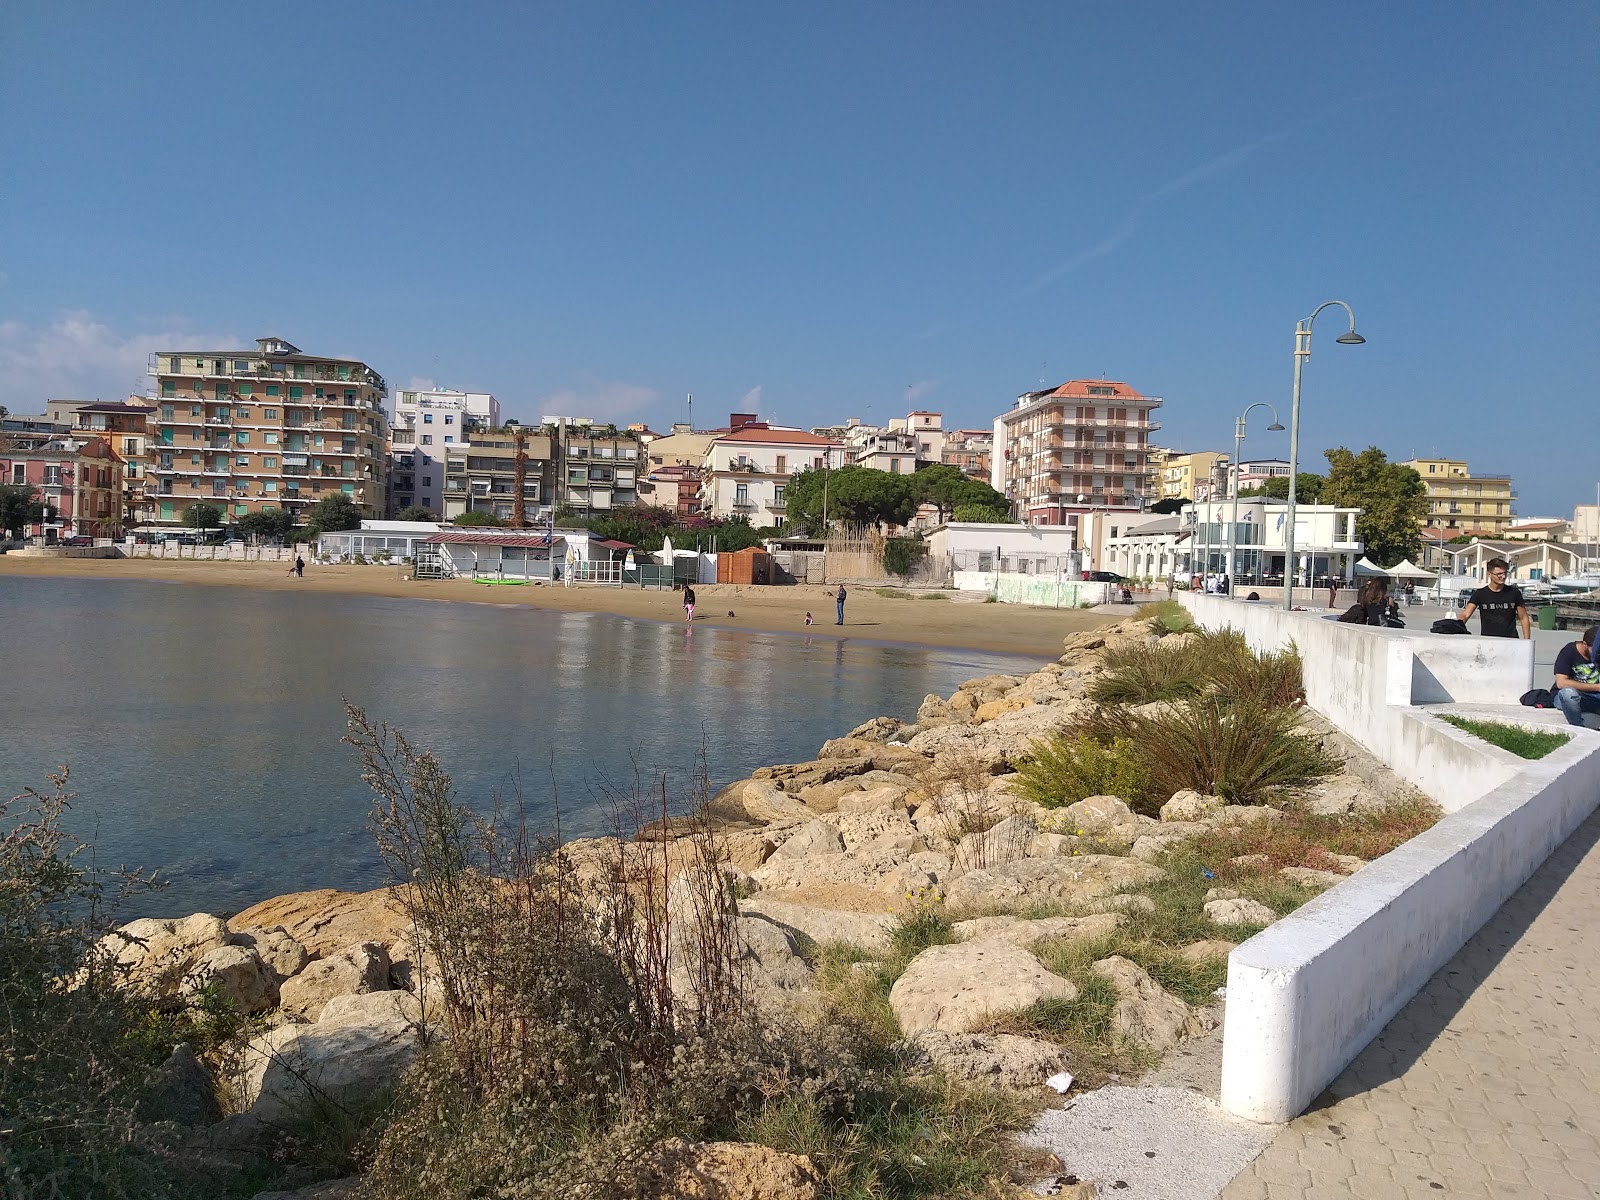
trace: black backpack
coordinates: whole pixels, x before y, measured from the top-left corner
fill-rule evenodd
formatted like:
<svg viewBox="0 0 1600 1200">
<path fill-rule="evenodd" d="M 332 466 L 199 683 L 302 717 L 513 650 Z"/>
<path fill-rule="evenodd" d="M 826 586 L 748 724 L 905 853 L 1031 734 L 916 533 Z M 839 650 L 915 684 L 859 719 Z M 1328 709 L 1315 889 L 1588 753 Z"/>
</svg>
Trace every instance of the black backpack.
<svg viewBox="0 0 1600 1200">
<path fill-rule="evenodd" d="M 1453 618 L 1444 618 L 1435 621 L 1431 627 L 1431 632 L 1437 634 L 1469 634 L 1468 626 L 1463 621 Z"/>
<path fill-rule="evenodd" d="M 1524 693 L 1519 699 L 1519 703 L 1524 706 L 1540 708 L 1548 708 L 1553 706 L 1553 694 L 1549 689 L 1537 688 Z"/>
</svg>

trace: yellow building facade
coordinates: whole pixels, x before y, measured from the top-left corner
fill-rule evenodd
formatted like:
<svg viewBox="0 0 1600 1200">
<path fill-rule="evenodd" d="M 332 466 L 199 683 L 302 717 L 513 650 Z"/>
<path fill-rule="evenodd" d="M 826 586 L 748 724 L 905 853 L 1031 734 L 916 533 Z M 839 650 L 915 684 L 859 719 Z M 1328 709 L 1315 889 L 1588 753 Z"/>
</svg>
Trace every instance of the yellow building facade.
<svg viewBox="0 0 1600 1200">
<path fill-rule="evenodd" d="M 1427 490 L 1428 512 L 1425 523 L 1428 527 L 1449 531 L 1451 536 L 1469 533 L 1496 539 L 1503 537 L 1513 518 L 1513 506 L 1516 496 L 1510 475 L 1473 475 L 1465 460 L 1415 458 L 1402 464 L 1417 471 Z"/>
</svg>

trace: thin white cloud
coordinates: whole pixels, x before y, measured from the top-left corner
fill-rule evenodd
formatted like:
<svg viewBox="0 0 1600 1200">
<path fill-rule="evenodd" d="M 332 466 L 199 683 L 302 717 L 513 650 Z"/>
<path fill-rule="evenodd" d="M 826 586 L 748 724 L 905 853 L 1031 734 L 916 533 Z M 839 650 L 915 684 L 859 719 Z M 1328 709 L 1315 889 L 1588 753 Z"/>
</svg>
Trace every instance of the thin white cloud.
<svg viewBox="0 0 1600 1200">
<path fill-rule="evenodd" d="M 187 349 L 223 349 L 250 345 L 234 334 L 198 332 L 182 325 L 163 330 L 124 333 L 97 319 L 88 310 L 70 310 L 43 327 L 16 320 L 0 322 L 0 394 L 14 411 L 41 410 L 47 398 L 112 398 L 144 393 L 149 383 L 147 367 L 150 354 L 158 350 Z"/>
<path fill-rule="evenodd" d="M 759 413 L 763 390 L 762 385 L 757 385 L 745 393 L 740 400 L 741 411 L 754 412 Z"/>
<path fill-rule="evenodd" d="M 918 380 L 907 386 L 905 397 L 907 403 L 917 403 L 925 396 L 932 392 L 937 385 L 937 380 Z"/>
<path fill-rule="evenodd" d="M 634 420 L 660 403 L 661 397 L 655 389 L 625 382 L 585 378 L 580 387 L 546 394 L 538 400 L 538 415 L 560 415 L 576 417 L 586 417 L 618 423 Z"/>
<path fill-rule="evenodd" d="M 435 379 L 426 377 L 411 376 L 404 390 L 419 391 L 434 391 L 438 389 Z"/>
</svg>

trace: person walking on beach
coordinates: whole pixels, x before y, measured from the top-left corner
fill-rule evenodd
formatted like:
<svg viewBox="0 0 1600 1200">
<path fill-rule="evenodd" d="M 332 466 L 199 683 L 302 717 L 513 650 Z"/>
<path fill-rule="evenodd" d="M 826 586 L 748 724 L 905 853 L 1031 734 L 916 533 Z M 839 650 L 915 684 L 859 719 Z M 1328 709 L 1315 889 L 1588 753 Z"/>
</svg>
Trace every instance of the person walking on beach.
<svg viewBox="0 0 1600 1200">
<path fill-rule="evenodd" d="M 1503 558 L 1494 558 L 1487 562 L 1488 584 L 1473 591 L 1457 618 L 1465 623 L 1475 611 L 1480 613 L 1480 631 L 1482 636 L 1489 637 L 1518 638 L 1518 625 L 1521 639 L 1531 639 L 1531 623 L 1522 592 L 1517 586 L 1505 584 L 1510 564 Z"/>
<path fill-rule="evenodd" d="M 842 583 L 838 589 L 835 597 L 837 609 L 837 617 L 836 624 L 840 626 L 844 625 L 844 613 L 847 596 L 847 592 L 845 587 Z"/>
<path fill-rule="evenodd" d="M 1328 580 L 1328 590 L 1329 594 L 1327 607 L 1330 611 L 1336 607 L 1336 603 L 1338 587 L 1338 582 L 1336 577 L 1330 576 Z"/>
<path fill-rule="evenodd" d="M 696 601 L 695 593 L 691 586 L 685 585 L 683 603 L 686 614 L 686 622 L 692 623 L 694 616 L 694 609 Z"/>
<path fill-rule="evenodd" d="M 294 563 L 293 571 L 297 578 L 303 578 L 305 563 L 303 557 L 297 554 Z"/>
</svg>

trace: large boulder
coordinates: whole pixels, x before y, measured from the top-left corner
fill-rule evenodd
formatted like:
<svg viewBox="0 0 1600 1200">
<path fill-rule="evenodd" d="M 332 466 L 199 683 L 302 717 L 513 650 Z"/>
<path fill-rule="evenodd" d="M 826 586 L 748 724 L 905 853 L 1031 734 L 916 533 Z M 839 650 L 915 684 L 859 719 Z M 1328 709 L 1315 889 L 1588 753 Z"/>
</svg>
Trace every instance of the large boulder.
<svg viewBox="0 0 1600 1200">
<path fill-rule="evenodd" d="M 1214 1018 L 1189 1006 L 1162 988 L 1142 967 L 1119 955 L 1098 961 L 1091 968 L 1095 974 L 1111 982 L 1120 996 L 1113 1013 L 1113 1040 L 1122 1044 L 1133 1043 L 1161 1054 L 1183 1041 L 1207 1033 L 1217 1025 Z"/>
<path fill-rule="evenodd" d="M 182 979 L 179 993 L 189 998 L 209 991 L 227 998 L 242 1014 L 253 1015 L 279 1004 L 279 981 L 276 972 L 260 958 L 255 950 L 241 945 L 223 945 L 208 951 Z"/>
<path fill-rule="evenodd" d="M 1051 1075 L 1068 1068 L 1069 1060 L 1066 1052 L 1059 1044 L 1015 1035 L 960 1033 L 925 1029 L 904 1044 L 911 1067 L 936 1070 L 952 1078 L 977 1081 L 1000 1087 L 1019 1089 L 1038 1087 Z"/>
<path fill-rule="evenodd" d="M 1029 708 L 995 718 L 980 725 L 949 724 L 917 734 L 909 743 L 912 750 L 940 759 L 958 757 L 976 762 L 992 772 L 1016 765 L 1040 739 L 1072 724 L 1092 711 L 1093 706 L 1083 702 Z"/>
<path fill-rule="evenodd" d="M 852 740 L 868 741 L 879 744 L 885 743 L 896 737 L 904 724 L 899 719 L 890 717 L 876 717 L 851 730 L 847 736 Z"/>
<path fill-rule="evenodd" d="M 1079 991 L 1071 982 L 1048 971 L 1025 949 L 1004 941 L 982 940 L 930 947 L 916 956 L 890 990 L 890 1003 L 904 1033 L 912 1035 L 928 1030 L 969 1032 L 996 1014 L 1018 1010 L 1044 999 L 1075 1000 Z"/>
<path fill-rule="evenodd" d="M 839 819 L 838 831 L 846 849 L 882 846 L 889 848 L 922 849 L 926 848 L 906 809 L 901 805 L 885 805 L 875 808 L 842 814 Z"/>
<path fill-rule="evenodd" d="M 837 811 L 842 817 L 861 814 L 884 808 L 905 808 L 908 794 L 914 785 L 909 780 L 893 782 L 876 782 L 861 789 L 843 794 L 839 797 Z"/>
<path fill-rule="evenodd" d="M 1337 815 L 1353 811 L 1362 812 L 1378 811 L 1386 807 L 1387 800 L 1361 778 L 1350 774 L 1339 774 L 1320 781 L 1303 792 L 1303 799 L 1310 812 L 1321 815 Z"/>
<path fill-rule="evenodd" d="M 845 846 L 838 827 L 826 821 L 817 819 L 800 826 L 779 842 L 774 856 L 793 858 L 815 855 L 843 853 Z"/>
<path fill-rule="evenodd" d="M 227 928 L 235 934 L 259 928 L 281 927 L 291 938 L 300 943 L 313 958 L 322 957 L 355 943 L 372 942 L 389 948 L 409 930 L 411 922 L 399 905 L 393 888 L 382 888 L 358 893 L 324 889 L 288 894 L 257 903 L 231 918 Z"/>
<path fill-rule="evenodd" d="M 1107 827 L 1136 826 L 1141 824 L 1140 819 L 1122 799 L 1107 795 L 1096 795 L 1068 805 L 1061 809 L 1057 824 L 1060 829 L 1074 829 L 1095 830 Z"/>
<path fill-rule="evenodd" d="M 1278 913 L 1257 901 L 1247 898 L 1238 899 L 1214 900 L 1204 904 L 1203 909 L 1205 917 L 1215 924 L 1224 926 L 1267 925 L 1278 919 Z"/>
<path fill-rule="evenodd" d="M 800 956 L 794 934 L 780 923 L 759 915 L 735 915 L 728 916 L 728 935 L 731 940 L 735 968 L 746 985 L 758 992 L 795 992 L 808 987 L 811 975 L 810 969 Z M 672 925 L 669 952 L 669 985 L 680 1002 L 688 1002 L 694 997 L 699 971 L 705 929 L 694 921 L 679 921 Z"/>
<path fill-rule="evenodd" d="M 770 781 L 789 794 L 798 794 L 808 787 L 860 774 L 870 769 L 872 765 L 867 759 L 856 757 L 821 759 L 795 764 L 781 764 L 759 768 L 752 773 L 753 779 Z"/>
<path fill-rule="evenodd" d="M 655 1147 L 640 1173 L 638 1195 L 644 1200 L 806 1200 L 819 1200 L 821 1177 L 808 1156 L 784 1153 L 759 1144 L 726 1142 L 688 1143 L 674 1138 Z"/>
<path fill-rule="evenodd" d="M 227 944 L 229 938 L 227 925 L 222 919 L 208 914 L 198 913 L 182 919 L 139 919 L 124 925 L 101 939 L 97 947 L 113 960 L 113 969 L 128 988 L 153 999 L 168 1000 L 178 996 L 184 979 L 209 952 Z"/>
<path fill-rule="evenodd" d="M 767 823 L 789 819 L 809 820 L 817 814 L 797 796 L 788 794 L 770 779 L 750 779 L 731 784 L 718 793 L 717 799 L 726 805 L 737 805 L 751 820 Z"/>
<path fill-rule="evenodd" d="M 1083 903 L 1127 888 L 1147 885 L 1165 879 L 1164 871 L 1143 862 L 1119 856 L 1091 854 L 1068 858 L 1027 859 L 969 871 L 952 881 L 945 895 L 951 907 L 1018 909 L 1044 902 Z"/>
<path fill-rule="evenodd" d="M 1130 853 L 1134 858 L 1146 861 L 1153 861 L 1169 849 L 1190 839 L 1212 832 L 1212 826 L 1202 821 L 1187 822 L 1181 821 L 1164 821 L 1149 833 L 1141 834 L 1134 842 Z"/>
<path fill-rule="evenodd" d="M 1014 815 L 1005 818 L 982 832 L 968 834 L 960 838 L 954 856 L 955 865 L 968 868 L 987 867 L 1028 857 L 1037 833 L 1035 825 L 1025 817 Z"/>
<path fill-rule="evenodd" d="M 402 1008 L 403 1001 L 385 998 L 381 1001 L 348 1006 L 329 1015 L 334 1018 L 312 1024 L 284 1024 L 251 1041 L 245 1049 L 242 1100 L 256 1118 L 270 1124 L 287 1125 L 303 1114 L 336 1105 L 345 1110 L 359 1110 L 380 1101 L 397 1084 L 420 1050 L 422 1034 L 413 1015 Z"/>
<path fill-rule="evenodd" d="M 717 854 L 720 859 L 746 872 L 753 870 L 767 860 L 776 851 L 776 843 L 770 829 L 756 829 L 720 834 L 716 837 Z"/>
<path fill-rule="evenodd" d="M 324 1006 L 338 996 L 390 990 L 390 958 L 383 945 L 368 942 L 347 947 L 325 958 L 311 963 L 298 975 L 280 985 L 280 1006 L 285 1014 L 310 1021 L 317 1020 Z"/>
<path fill-rule="evenodd" d="M 887 952 L 889 946 L 889 933 L 896 919 L 887 912 L 862 913 L 774 900 L 759 895 L 739 902 L 740 914 L 760 917 L 800 934 L 818 944 L 849 943 L 875 953 Z"/>
<path fill-rule="evenodd" d="M 1045 940 L 1090 941 L 1109 936 L 1127 919 L 1119 913 L 1105 913 L 1081 917 L 1057 917 L 1030 920 L 1014 916 L 997 916 L 976 918 L 954 923 L 953 930 L 962 941 L 999 940 L 1026 947 Z"/>
<path fill-rule="evenodd" d="M 230 939 L 233 944 L 251 949 L 273 971 L 279 982 L 298 974 L 310 961 L 309 952 L 280 925 L 269 928 L 248 928 L 233 933 Z"/>
<path fill-rule="evenodd" d="M 876 888 L 890 873 L 908 862 L 908 850 L 872 846 L 842 852 L 800 856 L 788 856 L 777 854 L 749 874 L 762 890 L 794 889 L 817 884 L 845 884 L 871 889 Z"/>
<path fill-rule="evenodd" d="M 1309 887 L 1330 887 L 1343 881 L 1346 876 L 1339 873 L 1300 866 L 1287 866 L 1280 869 L 1278 874 L 1293 883 Z"/>
<path fill-rule="evenodd" d="M 1160 809 L 1161 822 L 1198 822 L 1227 805 L 1223 798 L 1212 795 L 1205 795 L 1190 789 L 1184 789 L 1174 794 Z"/>
<path fill-rule="evenodd" d="M 138 1112 L 141 1119 L 149 1122 L 168 1121 L 193 1128 L 204 1128 L 222 1119 L 223 1114 L 217 1097 L 214 1079 L 188 1043 L 179 1043 L 166 1061 L 147 1079 L 139 1095 Z"/>
</svg>

